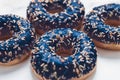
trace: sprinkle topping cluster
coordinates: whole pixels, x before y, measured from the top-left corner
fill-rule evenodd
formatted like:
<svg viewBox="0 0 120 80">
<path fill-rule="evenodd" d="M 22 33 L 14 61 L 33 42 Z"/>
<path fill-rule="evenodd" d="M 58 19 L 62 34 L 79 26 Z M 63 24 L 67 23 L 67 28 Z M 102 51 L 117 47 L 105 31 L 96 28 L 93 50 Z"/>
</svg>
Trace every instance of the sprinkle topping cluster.
<svg viewBox="0 0 120 80">
<path fill-rule="evenodd" d="M 84 31 L 92 38 L 98 41 L 109 44 L 109 43 L 113 43 L 118 44 L 120 43 L 120 26 L 116 27 L 115 27 L 105 24 L 105 20 L 113 20 L 120 21 L 120 4 L 116 4 L 112 3 L 113 4 L 109 4 L 103 5 L 93 8 L 93 11 L 89 13 L 86 17 Z"/>
<path fill-rule="evenodd" d="M 68 80 L 74 78 L 80 78 L 80 77 L 85 75 L 89 73 L 94 68 L 96 64 L 97 54 L 94 44 L 90 38 L 85 34 L 83 32 L 79 32 L 75 30 L 73 30 L 69 28 L 57 28 L 59 29 L 55 29 L 48 32 L 42 36 L 41 37 L 36 43 L 35 45 L 35 49 L 32 51 L 33 53 L 32 57 L 31 62 L 33 68 L 36 72 L 38 74 L 47 79 L 56 80 Z M 73 48 L 73 54 L 69 56 L 65 57 L 59 56 L 60 55 L 56 54 L 56 50 L 60 47 L 56 47 L 60 44 L 65 44 L 64 46 L 66 49 L 66 45 L 72 44 Z"/>
<path fill-rule="evenodd" d="M 30 50 L 31 48 L 35 38 L 34 30 L 30 25 L 29 21 L 28 21 L 24 19 L 19 17 L 20 16 L 12 15 L 0 15 L 0 31 L 4 30 L 5 29 L 9 28 L 9 30 L 13 32 L 13 33 L 12 37 L 6 40 L 1 40 L 0 43 L 0 63 L 7 63 L 14 60 L 14 59 L 18 58 L 18 59 L 22 57 L 20 56 L 27 55 L 29 54 L 25 52 L 31 51 Z"/>
<path fill-rule="evenodd" d="M 32 26 L 33 24 L 36 28 L 37 26 L 37 29 L 43 30 L 45 32 L 52 29 L 56 28 L 60 28 L 64 26 L 65 27 L 73 28 L 78 27 L 80 22 L 81 22 L 82 19 L 83 21 L 84 13 L 85 13 L 83 4 L 79 1 L 81 0 L 41 0 L 40 2 L 36 0 L 36 1 L 30 3 L 30 5 L 28 7 L 27 11 L 27 15 L 28 19 L 32 22 Z M 61 6 L 65 9 L 64 10 L 58 13 L 54 13 L 54 14 L 49 13 L 46 9 L 50 9 L 52 10 L 52 6 L 55 5 L 57 7 L 59 6 L 60 8 Z M 53 9 L 57 9 L 55 8 L 53 8 Z M 50 5 L 51 7 L 49 7 Z"/>
</svg>

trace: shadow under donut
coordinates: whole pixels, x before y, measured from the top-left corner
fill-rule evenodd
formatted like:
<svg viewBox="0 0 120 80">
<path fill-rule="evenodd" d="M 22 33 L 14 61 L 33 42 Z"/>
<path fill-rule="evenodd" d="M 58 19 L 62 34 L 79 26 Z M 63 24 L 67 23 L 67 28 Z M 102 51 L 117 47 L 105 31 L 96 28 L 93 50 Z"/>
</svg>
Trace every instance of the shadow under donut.
<svg viewBox="0 0 120 80">
<path fill-rule="evenodd" d="M 0 75 L 7 74 L 9 74 L 17 70 L 22 68 L 22 67 L 26 66 L 26 62 L 27 64 L 29 60 L 28 61 L 28 57 L 27 60 L 22 61 L 22 62 L 15 65 L 7 66 L 0 65 Z"/>
<path fill-rule="evenodd" d="M 116 59 L 120 59 L 120 51 L 114 51 L 116 50 L 112 51 L 114 50 L 110 50 L 99 48 L 97 48 L 98 52 L 98 56 L 103 58 Z"/>
</svg>

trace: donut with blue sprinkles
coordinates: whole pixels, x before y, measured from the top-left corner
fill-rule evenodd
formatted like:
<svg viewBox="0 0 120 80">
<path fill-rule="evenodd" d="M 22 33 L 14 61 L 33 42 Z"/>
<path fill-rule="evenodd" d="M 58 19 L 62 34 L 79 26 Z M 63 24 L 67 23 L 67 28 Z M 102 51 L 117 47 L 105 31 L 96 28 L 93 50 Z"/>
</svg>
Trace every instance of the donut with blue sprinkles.
<svg viewBox="0 0 120 80">
<path fill-rule="evenodd" d="M 83 9 L 85 9 L 83 5 L 80 1 L 81 0 L 33 0 L 28 7 L 27 11 L 27 15 L 28 21 L 29 19 L 33 27 L 35 27 L 37 33 L 41 35 L 42 34 L 52 29 L 59 28 L 63 28 L 63 26 L 67 28 L 73 28 L 79 30 L 82 28 L 84 15 L 85 14 L 85 10 Z"/>
<path fill-rule="evenodd" d="M 120 50 L 120 4 L 112 3 L 110 4 L 103 5 L 93 8 L 93 10 L 88 14 L 87 15 L 85 20 L 84 29 L 84 30 L 88 35 L 89 36 L 92 38 L 96 46 L 101 47 L 99 48 L 109 49 L 116 50 Z"/>
<path fill-rule="evenodd" d="M 11 65 L 16 64 L 24 60 L 30 55 L 31 51 L 29 51 L 33 48 L 33 44 L 35 43 L 35 31 L 31 26 L 29 21 L 22 18 L 16 15 L 11 15 L 12 14 L 8 15 L 0 15 L 0 65 Z"/>
<path fill-rule="evenodd" d="M 59 29 L 55 29 L 51 30 L 40 37 L 40 39 L 36 42 L 34 46 L 35 46 L 32 52 L 32 56 L 31 61 L 32 69 L 35 75 L 41 80 L 83 80 L 85 79 L 93 73 L 96 67 L 97 56 L 97 52 L 93 42 L 92 41 L 85 33 L 78 31 L 74 29 L 68 28 L 57 28 Z"/>
</svg>

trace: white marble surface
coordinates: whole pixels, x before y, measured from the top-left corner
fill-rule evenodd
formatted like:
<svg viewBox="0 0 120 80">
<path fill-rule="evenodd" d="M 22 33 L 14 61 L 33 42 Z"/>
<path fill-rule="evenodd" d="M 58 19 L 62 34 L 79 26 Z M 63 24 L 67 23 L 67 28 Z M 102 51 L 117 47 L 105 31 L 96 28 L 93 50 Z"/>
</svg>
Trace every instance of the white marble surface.
<svg viewBox="0 0 120 80">
<path fill-rule="evenodd" d="M 120 80 L 120 51 L 114 51 L 99 49 L 98 47 L 98 55 L 97 68 L 95 73 L 88 79 L 86 80 Z M 30 65 L 30 61 L 29 59 L 24 62 L 17 65 L 13 66 L 6 67 L 0 66 L 0 80 L 36 80 L 33 76 L 31 72 Z M 7 14 L 15 14 L 23 17 L 26 18 L 26 9 L 28 5 L 30 0 L 0 0 L 0 15 Z M 120 3 L 120 0 L 81 0 L 84 4 L 86 10 L 86 14 L 87 13 L 94 7 L 98 5 L 101 5 L 102 4 L 114 2 L 115 3 Z"/>
</svg>

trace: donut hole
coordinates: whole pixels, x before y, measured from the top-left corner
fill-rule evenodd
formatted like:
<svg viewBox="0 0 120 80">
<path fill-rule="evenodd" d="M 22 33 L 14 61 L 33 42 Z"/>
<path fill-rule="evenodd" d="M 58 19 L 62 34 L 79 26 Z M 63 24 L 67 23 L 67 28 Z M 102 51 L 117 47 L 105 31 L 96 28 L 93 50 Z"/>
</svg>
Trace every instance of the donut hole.
<svg viewBox="0 0 120 80">
<path fill-rule="evenodd" d="M 64 11 L 64 10 L 66 7 L 66 5 L 59 2 L 54 2 L 52 3 L 48 3 L 48 6 L 44 6 L 44 7 L 47 11 L 48 12 L 52 14 L 59 13 L 63 11 Z"/>
<path fill-rule="evenodd" d="M 72 51 L 73 53 L 73 49 L 71 45 L 67 45 L 63 43 L 62 44 L 61 43 L 56 51 L 56 54 L 60 56 L 65 57 L 69 56 L 73 54 Z"/>
<path fill-rule="evenodd" d="M 104 19 L 104 23 L 107 25 L 113 26 L 114 27 L 118 27 L 120 25 L 120 21 L 118 12 L 117 11 L 113 11 L 111 12 L 105 13 L 104 11 L 102 14 L 102 18 Z"/>
<path fill-rule="evenodd" d="M 11 38 L 14 33 L 15 32 L 11 31 L 9 27 L 4 27 L 0 29 L 0 40 L 6 40 L 10 38 Z"/>
<path fill-rule="evenodd" d="M 105 24 L 115 27 L 116 27 L 120 26 L 120 20 L 105 20 Z"/>
<path fill-rule="evenodd" d="M 65 57 L 67 57 L 74 54 L 74 48 L 72 42 L 68 39 L 71 39 L 67 37 L 63 39 L 58 38 L 60 39 L 58 39 L 59 41 L 56 45 L 55 53 L 60 56 Z M 54 42 L 53 44 L 55 44 Z"/>
<path fill-rule="evenodd" d="M 1 26 L 0 24 L 0 40 L 2 41 L 3 40 L 7 40 L 11 38 L 15 35 L 15 33 L 19 32 L 20 30 L 18 23 L 11 20 L 11 21 L 8 20 L 4 21 L 4 20 L 0 22 Z"/>
</svg>

